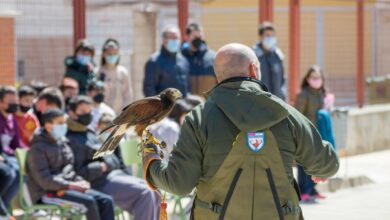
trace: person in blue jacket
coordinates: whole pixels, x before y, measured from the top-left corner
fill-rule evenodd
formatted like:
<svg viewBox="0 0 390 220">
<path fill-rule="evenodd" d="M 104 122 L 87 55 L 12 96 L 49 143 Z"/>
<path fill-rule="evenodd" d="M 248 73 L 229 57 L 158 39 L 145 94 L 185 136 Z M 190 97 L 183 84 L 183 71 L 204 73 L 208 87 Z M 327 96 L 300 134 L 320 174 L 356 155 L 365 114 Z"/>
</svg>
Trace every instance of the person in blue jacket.
<svg viewBox="0 0 390 220">
<path fill-rule="evenodd" d="M 188 76 L 189 74 L 189 64 L 184 56 L 180 52 L 181 40 L 180 33 L 177 27 L 170 26 L 164 29 L 162 33 L 162 46 L 160 50 L 151 55 L 145 66 L 145 75 L 143 85 L 143 91 L 145 96 L 152 96 L 157 94 L 167 88 L 175 88 L 181 91 L 181 92 L 185 97 L 187 95 L 189 88 Z"/>
</svg>

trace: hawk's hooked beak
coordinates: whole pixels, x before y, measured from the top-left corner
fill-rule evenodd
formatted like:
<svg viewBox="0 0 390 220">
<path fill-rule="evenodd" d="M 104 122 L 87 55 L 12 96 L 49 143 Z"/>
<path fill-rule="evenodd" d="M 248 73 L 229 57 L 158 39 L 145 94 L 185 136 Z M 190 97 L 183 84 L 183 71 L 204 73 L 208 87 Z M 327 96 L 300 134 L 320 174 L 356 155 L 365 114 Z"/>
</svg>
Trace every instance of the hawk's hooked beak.
<svg viewBox="0 0 390 220">
<path fill-rule="evenodd" d="M 183 96 L 181 92 L 178 90 L 174 90 L 173 92 L 173 96 L 175 100 L 176 100 L 182 97 Z"/>
</svg>

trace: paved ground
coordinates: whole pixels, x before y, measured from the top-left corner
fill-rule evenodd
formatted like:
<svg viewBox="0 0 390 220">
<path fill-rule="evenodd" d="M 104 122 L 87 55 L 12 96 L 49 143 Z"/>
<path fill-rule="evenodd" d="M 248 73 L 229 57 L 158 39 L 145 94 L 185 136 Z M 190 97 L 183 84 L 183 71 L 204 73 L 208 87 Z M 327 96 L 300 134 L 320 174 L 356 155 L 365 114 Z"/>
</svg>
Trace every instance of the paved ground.
<svg viewBox="0 0 390 220">
<path fill-rule="evenodd" d="M 333 193 L 326 193 L 328 198 L 319 202 L 318 204 L 310 205 L 302 205 L 305 219 L 312 220 L 369 220 L 373 219 L 378 220 L 390 220 L 390 150 L 378 152 L 350 157 L 341 160 L 341 166 L 337 177 L 351 177 L 365 175 L 375 182 L 374 183 L 349 189 L 343 189 Z"/>
</svg>

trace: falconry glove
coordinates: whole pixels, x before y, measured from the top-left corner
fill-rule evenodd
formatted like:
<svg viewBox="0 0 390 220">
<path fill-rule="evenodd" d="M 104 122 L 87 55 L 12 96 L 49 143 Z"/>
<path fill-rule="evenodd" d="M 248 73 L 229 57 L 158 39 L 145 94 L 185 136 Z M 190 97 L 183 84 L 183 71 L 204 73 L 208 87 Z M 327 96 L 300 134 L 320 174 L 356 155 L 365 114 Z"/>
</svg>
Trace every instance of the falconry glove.
<svg viewBox="0 0 390 220">
<path fill-rule="evenodd" d="M 159 160 L 161 161 L 164 157 L 163 151 L 162 151 L 166 146 L 165 142 L 160 141 L 153 136 L 148 130 L 145 130 L 145 131 L 142 138 L 141 147 L 142 158 L 144 174 L 144 177 L 148 185 L 151 189 L 156 190 L 156 187 L 149 183 L 147 179 L 147 174 L 148 168 L 151 162 L 155 160 Z"/>
</svg>

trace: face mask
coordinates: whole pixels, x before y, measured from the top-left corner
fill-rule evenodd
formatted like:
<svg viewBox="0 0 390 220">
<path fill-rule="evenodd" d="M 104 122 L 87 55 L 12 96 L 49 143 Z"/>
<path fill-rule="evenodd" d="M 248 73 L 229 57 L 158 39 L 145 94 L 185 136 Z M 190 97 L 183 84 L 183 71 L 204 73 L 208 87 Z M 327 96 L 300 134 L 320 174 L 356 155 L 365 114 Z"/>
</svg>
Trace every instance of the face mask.
<svg viewBox="0 0 390 220">
<path fill-rule="evenodd" d="M 15 113 L 18 109 L 18 104 L 16 103 L 10 103 L 9 102 L 8 107 L 6 110 L 7 113 Z"/>
<path fill-rule="evenodd" d="M 271 50 L 275 49 L 277 42 L 276 38 L 274 37 L 265 37 L 263 41 L 262 40 L 262 45 L 267 49 Z"/>
<path fill-rule="evenodd" d="M 203 43 L 203 40 L 200 38 L 196 38 L 191 42 L 193 43 L 191 43 L 193 47 L 197 50 L 199 50 Z"/>
<path fill-rule="evenodd" d="M 25 106 L 20 104 L 19 107 L 20 111 L 24 113 L 28 112 L 31 108 L 31 106 Z"/>
<path fill-rule="evenodd" d="M 57 140 L 58 140 L 65 136 L 67 132 L 68 128 L 67 130 L 67 124 L 63 123 L 65 124 L 54 124 L 52 130 L 51 135 Z"/>
<path fill-rule="evenodd" d="M 104 94 L 100 93 L 96 95 L 93 97 L 94 102 L 98 103 L 102 103 L 103 102 L 105 97 Z"/>
<path fill-rule="evenodd" d="M 310 86 L 311 87 L 315 89 L 320 89 L 322 87 L 323 83 L 322 79 L 321 78 L 317 79 L 310 79 L 309 77 L 308 82 L 308 83 Z"/>
<path fill-rule="evenodd" d="M 166 49 L 171 53 L 177 53 L 179 51 L 180 45 L 180 40 L 176 39 L 177 40 L 171 39 L 169 39 L 167 44 Z"/>
<path fill-rule="evenodd" d="M 119 59 L 119 55 L 109 55 L 105 56 L 105 61 L 110 64 L 117 64 L 117 63 Z"/>
<path fill-rule="evenodd" d="M 88 114 L 77 115 L 78 117 L 77 121 L 81 124 L 85 126 L 89 125 L 92 121 L 93 117 L 91 113 L 86 113 Z"/>
<path fill-rule="evenodd" d="M 92 59 L 91 56 L 79 55 L 76 56 L 76 61 L 82 65 L 86 65 L 91 62 Z"/>
</svg>

